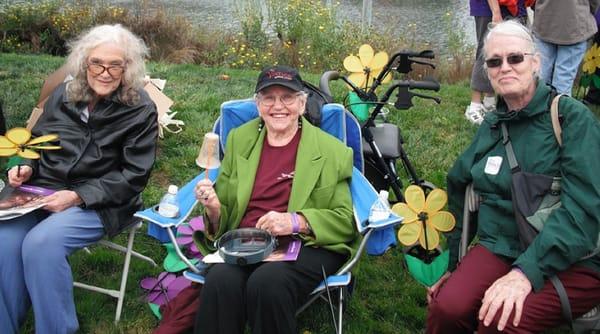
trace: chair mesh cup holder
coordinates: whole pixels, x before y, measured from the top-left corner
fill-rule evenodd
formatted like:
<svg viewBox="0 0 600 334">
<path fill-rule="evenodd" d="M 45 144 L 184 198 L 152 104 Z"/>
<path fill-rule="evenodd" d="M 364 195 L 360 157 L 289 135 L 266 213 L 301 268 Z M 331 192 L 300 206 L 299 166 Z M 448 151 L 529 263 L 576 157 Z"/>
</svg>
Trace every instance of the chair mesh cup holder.
<svg viewBox="0 0 600 334">
<path fill-rule="evenodd" d="M 232 231 L 228 231 L 215 242 L 215 246 L 218 250 L 220 256 L 224 259 L 225 263 L 232 264 L 236 264 L 242 266 L 254 264 L 262 261 L 269 256 L 276 247 L 277 242 L 275 238 L 267 231 L 255 228 L 241 228 Z"/>
<path fill-rule="evenodd" d="M 161 216 L 162 217 L 168 218 L 171 219 L 177 219 L 181 217 L 181 213 L 178 212 L 176 216 L 172 217 L 167 217 L 160 215 L 159 211 L 159 207 L 160 203 L 158 204 L 154 204 L 156 205 L 152 206 L 152 211 Z"/>
</svg>

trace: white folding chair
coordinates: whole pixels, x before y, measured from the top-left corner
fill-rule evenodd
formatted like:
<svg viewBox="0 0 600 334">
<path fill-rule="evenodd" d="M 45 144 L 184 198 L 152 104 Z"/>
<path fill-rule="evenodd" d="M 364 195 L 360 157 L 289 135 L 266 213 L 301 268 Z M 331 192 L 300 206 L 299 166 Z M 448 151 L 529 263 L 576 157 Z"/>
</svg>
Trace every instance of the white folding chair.
<svg viewBox="0 0 600 334">
<path fill-rule="evenodd" d="M 145 261 L 156 267 L 157 265 L 154 260 L 133 250 L 133 246 L 136 232 L 142 227 L 142 221 L 137 221 L 128 227 L 128 238 L 126 247 L 105 239 L 100 240 L 97 244 L 122 252 L 125 256 L 123 267 L 121 275 L 120 286 L 118 290 L 112 289 L 76 282 L 72 283 L 75 287 L 105 294 L 117 299 L 117 305 L 115 317 L 115 323 L 119 322 L 121 316 L 127 280 L 128 278 L 130 262 L 132 256 Z M 89 249 L 85 248 L 86 252 L 90 253 Z"/>
</svg>

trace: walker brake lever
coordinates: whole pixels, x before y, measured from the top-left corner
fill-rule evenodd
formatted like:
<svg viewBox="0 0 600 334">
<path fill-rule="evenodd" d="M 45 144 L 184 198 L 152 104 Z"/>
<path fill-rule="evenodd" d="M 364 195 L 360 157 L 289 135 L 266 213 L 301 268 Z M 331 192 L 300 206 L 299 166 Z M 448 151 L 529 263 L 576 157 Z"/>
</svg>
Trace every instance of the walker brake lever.
<svg viewBox="0 0 600 334">
<path fill-rule="evenodd" d="M 424 65 L 430 66 L 433 70 L 434 69 L 437 67 L 433 64 L 428 62 L 415 60 L 413 59 L 409 59 L 414 63 Z"/>
</svg>

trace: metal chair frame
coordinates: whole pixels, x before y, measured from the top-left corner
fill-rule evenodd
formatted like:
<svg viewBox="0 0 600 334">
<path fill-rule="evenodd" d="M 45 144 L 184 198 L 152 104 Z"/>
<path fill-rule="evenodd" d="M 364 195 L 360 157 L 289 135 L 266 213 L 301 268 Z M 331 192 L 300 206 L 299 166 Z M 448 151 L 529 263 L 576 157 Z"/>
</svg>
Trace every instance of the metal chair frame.
<svg viewBox="0 0 600 334">
<path fill-rule="evenodd" d="M 125 294 L 126 287 L 129 271 L 131 257 L 133 256 L 149 263 L 155 267 L 157 266 L 154 260 L 133 250 L 133 246 L 136 232 L 142 227 L 143 222 L 139 221 L 129 227 L 127 246 L 125 247 L 108 240 L 102 239 L 97 244 L 119 251 L 125 254 L 124 264 L 123 265 L 119 289 L 112 289 L 91 285 L 79 282 L 75 282 L 72 284 L 76 287 L 95 292 L 102 293 L 117 299 L 117 306 L 115 316 L 115 323 L 119 322 L 121 316 Z M 86 252 L 90 253 L 90 249 L 84 248 Z"/>
</svg>

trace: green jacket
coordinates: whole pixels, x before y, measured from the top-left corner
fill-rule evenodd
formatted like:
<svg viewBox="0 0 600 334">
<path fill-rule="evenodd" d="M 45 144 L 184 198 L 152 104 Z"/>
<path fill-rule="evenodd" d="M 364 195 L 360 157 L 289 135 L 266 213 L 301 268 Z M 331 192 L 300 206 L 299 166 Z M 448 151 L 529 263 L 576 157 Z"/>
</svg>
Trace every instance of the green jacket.
<svg viewBox="0 0 600 334">
<path fill-rule="evenodd" d="M 595 248 L 600 228 L 600 179 L 598 175 L 600 156 L 600 126 L 596 118 L 587 107 L 572 98 L 562 97 L 559 104 L 559 113 L 563 116 L 562 129 L 563 147 L 559 147 L 552 127 L 549 110 L 550 88 L 544 84 L 538 84 L 534 97 L 525 108 L 517 112 L 508 112 L 505 104 L 500 100 L 497 111 L 486 116 L 472 143 L 454 164 L 447 177 L 450 210 L 457 219 L 457 226 L 448 236 L 451 257 L 450 269 L 455 270 L 460 239 L 465 186 L 470 183 L 483 198 L 477 220 L 477 235 L 481 244 L 494 253 L 514 260 L 513 265 L 520 267 L 526 275 L 536 291 L 542 287 L 546 279 L 568 268 Z M 561 207 L 552 213 L 541 232 L 527 249 L 521 249 L 511 201 L 511 174 L 502 140 L 499 121 L 506 121 L 516 158 L 523 171 L 549 175 L 562 175 Z M 600 272 L 600 255 L 577 263 Z M 491 157 L 501 161 L 499 170 L 489 163 Z"/>
<path fill-rule="evenodd" d="M 315 237 L 300 236 L 306 246 L 317 246 L 336 252 L 353 256 L 357 250 L 360 240 L 353 221 L 353 210 L 349 184 L 352 173 L 352 150 L 337 139 L 312 125 L 302 117 L 302 132 L 298 149 L 293 182 L 288 207 L 289 212 L 299 212 L 309 221 Z M 201 234 L 195 235 L 196 242 L 203 253 L 214 252 L 213 241 L 227 231 L 238 228 L 247 207 L 252 191 L 265 136 L 266 130 L 258 131 L 259 120 L 255 119 L 231 131 L 226 142 L 226 153 L 220 167 L 220 172 L 216 182 L 215 189 L 221 204 L 220 227 L 215 235 L 207 235 L 204 239 Z"/>
</svg>

